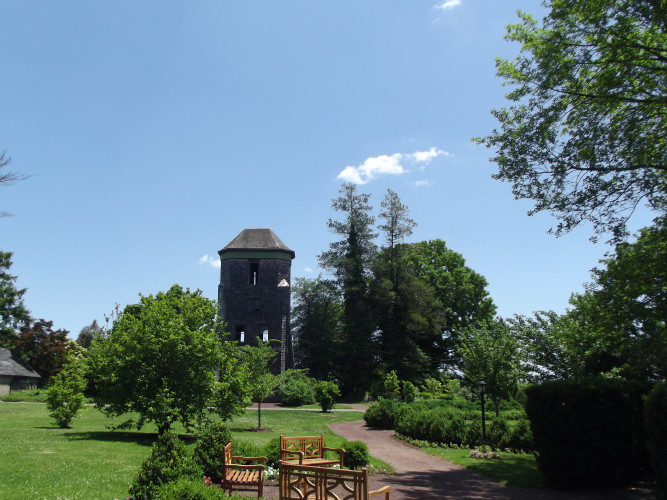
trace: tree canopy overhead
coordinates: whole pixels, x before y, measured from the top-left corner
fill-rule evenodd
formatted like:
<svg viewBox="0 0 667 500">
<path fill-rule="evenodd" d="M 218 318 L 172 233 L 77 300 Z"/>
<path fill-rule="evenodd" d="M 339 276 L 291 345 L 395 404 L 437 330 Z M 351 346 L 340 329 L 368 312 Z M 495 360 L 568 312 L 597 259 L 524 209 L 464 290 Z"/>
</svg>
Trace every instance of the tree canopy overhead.
<svg viewBox="0 0 667 500">
<path fill-rule="evenodd" d="M 560 236 L 585 221 L 592 223 L 595 234 L 610 232 L 614 242 L 626 236 L 626 224 L 639 205 L 645 205 L 660 214 L 667 210 L 667 4 L 662 0 L 544 0 L 548 12 L 541 24 L 528 14 L 519 12 L 521 22 L 507 27 L 506 40 L 521 43 L 521 52 L 515 60 L 497 59 L 498 75 L 515 88 L 506 95 L 512 106 L 491 111 L 501 125 L 488 136 L 475 139 L 496 152 L 491 160 L 499 166 L 493 177 L 513 184 L 513 193 L 517 199 L 532 199 L 536 204 L 529 214 L 545 211 L 560 219 L 551 231 Z"/>
</svg>

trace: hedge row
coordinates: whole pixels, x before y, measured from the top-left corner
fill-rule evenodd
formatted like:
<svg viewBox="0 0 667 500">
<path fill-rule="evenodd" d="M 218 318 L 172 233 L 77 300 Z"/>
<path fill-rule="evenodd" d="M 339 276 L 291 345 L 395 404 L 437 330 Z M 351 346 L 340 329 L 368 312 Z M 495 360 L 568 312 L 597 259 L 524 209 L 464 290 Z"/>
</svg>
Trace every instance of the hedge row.
<svg viewBox="0 0 667 500">
<path fill-rule="evenodd" d="M 604 487 L 627 484 L 641 476 L 648 467 L 648 454 L 645 446 L 646 438 L 644 430 L 642 397 L 648 390 L 648 384 L 618 379 L 596 377 L 582 379 L 545 382 L 527 389 L 526 411 L 533 431 L 538 467 L 548 481 L 557 488 Z"/>
<path fill-rule="evenodd" d="M 382 399 L 379 403 L 370 406 L 363 417 L 369 426 L 394 429 L 399 433 L 409 438 L 448 445 L 452 444 L 470 446 L 482 445 L 482 425 L 481 412 L 473 412 L 463 411 L 452 408 L 431 407 L 420 403 L 410 405 Z M 502 412 L 499 418 L 488 417 L 486 424 L 486 443 L 497 449 L 505 449 L 509 448 L 526 451 L 532 449 L 532 440 L 529 423 L 524 417 L 524 413 L 514 411 Z M 516 426 L 510 428 L 505 412 L 519 417 L 511 420 L 520 420 Z"/>
</svg>

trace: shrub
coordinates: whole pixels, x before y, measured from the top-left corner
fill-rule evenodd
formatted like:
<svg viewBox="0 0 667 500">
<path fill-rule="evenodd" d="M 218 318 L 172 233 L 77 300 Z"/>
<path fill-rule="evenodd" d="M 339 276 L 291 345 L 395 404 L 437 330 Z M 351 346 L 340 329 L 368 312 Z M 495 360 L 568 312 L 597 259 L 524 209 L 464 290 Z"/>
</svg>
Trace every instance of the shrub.
<svg viewBox="0 0 667 500">
<path fill-rule="evenodd" d="M 392 370 L 391 372 L 387 374 L 384 380 L 382 397 L 390 399 L 398 402 L 401 398 L 400 383 L 396 371 Z"/>
<path fill-rule="evenodd" d="M 570 380 L 551 381 L 526 388 L 527 399 L 526 411 L 531 423 L 538 467 L 548 481 L 560 488 L 592 487 L 622 485 L 638 477 L 647 462 L 648 456 L 644 449 L 644 433 L 642 423 L 642 403 L 641 394 L 646 391 L 646 385 L 621 379 L 611 379 L 598 377 Z"/>
<path fill-rule="evenodd" d="M 333 408 L 336 398 L 340 397 L 340 390 L 334 382 L 326 381 L 318 381 L 314 387 L 315 399 L 319 404 L 323 412 L 327 412 Z"/>
<path fill-rule="evenodd" d="M 404 409 L 397 414 L 394 427 L 397 432 L 403 435 L 419 440 L 431 440 L 430 430 L 431 426 L 431 421 L 434 415 L 432 411 L 420 405 L 404 405 Z"/>
<path fill-rule="evenodd" d="M 200 478 L 180 478 L 172 482 L 164 484 L 157 488 L 153 496 L 153 500 L 219 500 L 223 499 L 227 500 L 226 491 L 220 488 L 212 486 L 206 483 Z"/>
<path fill-rule="evenodd" d="M 530 451 L 534 450 L 533 437 L 529 421 L 525 418 L 521 418 L 512 430 L 511 428 L 509 447 L 515 450 Z"/>
<path fill-rule="evenodd" d="M 150 455 L 143 463 L 136 478 L 130 487 L 129 491 L 130 495 L 136 498 L 143 498 L 152 499 L 160 486 L 177 480 L 181 478 L 189 478 L 201 481 L 203 475 L 201 469 L 197 467 L 181 441 L 173 433 L 163 433 L 153 447 Z"/>
<path fill-rule="evenodd" d="M 288 370 L 283 374 L 281 384 L 279 387 L 279 395 L 281 403 L 285 406 L 290 407 L 313 403 L 315 400 L 313 388 L 314 383 L 313 379 L 309 378 L 303 371 L 297 370 Z"/>
<path fill-rule="evenodd" d="M 80 413 L 84 406 L 84 391 L 86 387 L 85 372 L 85 365 L 83 360 L 73 357 L 69 357 L 65 367 L 58 373 L 52 376 L 50 385 L 47 391 L 47 408 L 52 411 L 49 414 L 62 429 L 68 427 L 74 417 Z"/>
<path fill-rule="evenodd" d="M 264 456 L 264 447 L 259 446 L 247 441 L 237 440 L 233 442 L 233 453 L 235 456 L 252 457 L 259 457 Z M 239 464 L 261 464 L 261 461 L 238 461 Z"/>
<path fill-rule="evenodd" d="M 479 416 L 475 416 L 475 418 L 471 419 L 467 426 L 465 434 L 464 443 L 466 445 L 472 447 L 479 445 L 482 441 L 482 424 L 481 415 Z"/>
<path fill-rule="evenodd" d="M 204 475 L 210 478 L 215 484 L 219 484 L 222 479 L 223 449 L 231 440 L 231 433 L 227 427 L 223 422 L 215 422 L 204 428 L 198 435 L 193 454 L 193 460 L 202 470 Z"/>
<path fill-rule="evenodd" d="M 500 416 L 493 419 L 489 424 L 487 436 L 490 445 L 498 449 L 504 449 L 508 447 L 510 442 L 510 430 L 507 421 L 504 417 Z"/>
<path fill-rule="evenodd" d="M 442 442 L 446 444 L 455 444 L 459 445 L 464 443 L 467 427 L 463 415 L 459 412 L 451 412 L 448 424 L 445 438 Z"/>
<path fill-rule="evenodd" d="M 401 384 L 401 401 L 405 403 L 413 403 L 416 399 L 418 394 L 418 390 L 416 386 L 409 381 L 403 381 Z"/>
<path fill-rule="evenodd" d="M 344 466 L 351 469 L 356 469 L 368 465 L 370 458 L 368 447 L 363 441 L 344 441 L 341 447 L 345 450 L 344 459 Z"/>
<path fill-rule="evenodd" d="M 396 413 L 401 404 L 387 399 L 381 399 L 378 403 L 370 405 L 363 416 L 368 426 L 389 429 L 393 429 L 395 424 Z"/>
<path fill-rule="evenodd" d="M 267 443 L 264 448 L 264 454 L 267 458 L 267 465 L 275 468 L 278 467 L 279 462 L 280 458 L 280 437 L 276 436 Z"/>
<path fill-rule="evenodd" d="M 649 449 L 658 487 L 659 494 L 659 498 L 667 499 L 667 446 L 664 445 L 667 443 L 667 385 L 665 382 L 656 384 L 646 397 L 644 411 L 645 425 L 646 433 L 648 437 Z"/>
</svg>

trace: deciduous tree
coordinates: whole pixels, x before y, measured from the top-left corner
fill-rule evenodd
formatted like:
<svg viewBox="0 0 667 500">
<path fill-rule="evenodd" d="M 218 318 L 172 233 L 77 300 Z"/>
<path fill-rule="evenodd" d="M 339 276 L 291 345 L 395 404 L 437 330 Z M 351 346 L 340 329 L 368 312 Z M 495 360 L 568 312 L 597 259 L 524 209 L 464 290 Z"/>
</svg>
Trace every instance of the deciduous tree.
<svg viewBox="0 0 667 500">
<path fill-rule="evenodd" d="M 279 354 L 270 344 L 280 344 L 279 340 L 270 340 L 264 343 L 258 336 L 256 340 L 256 345 L 245 345 L 240 347 L 240 358 L 242 362 L 247 367 L 249 391 L 252 401 L 258 404 L 258 424 L 257 429 L 261 429 L 261 405 L 263 401 L 274 394 L 278 385 L 280 380 L 278 376 L 274 375 L 272 371 L 272 363 Z"/>
<path fill-rule="evenodd" d="M 15 351 L 36 371 L 42 376 L 41 384 L 46 384 L 52 376 L 58 373 L 64 365 L 69 347 L 68 331 L 63 329 L 53 330 L 53 322 L 40 319 L 22 329 L 19 338 L 15 340 Z"/>
<path fill-rule="evenodd" d="M 202 296 L 200 289 L 194 292 L 174 284 L 169 291 L 140 297 L 140 304 L 127 306 L 117 318 L 108 337 L 94 342 L 91 354 L 91 368 L 98 392 L 95 397 L 99 409 L 109 416 L 131 415 L 120 425 L 125 428 L 133 426 L 140 428 L 148 421 L 157 424 L 159 434 L 166 433 L 175 422 L 180 422 L 187 428 L 206 420 L 210 404 L 224 419 L 243 410 L 244 395 L 233 392 L 242 390 L 243 383 L 236 380 L 244 372 L 238 368 L 229 345 L 223 344 L 224 335 L 216 315 L 217 310 L 214 302 Z M 216 381 L 216 369 L 220 380 Z"/>
<path fill-rule="evenodd" d="M 667 208 L 667 15 L 667 4 L 660 0 L 545 0 L 547 14 L 540 24 L 527 13 L 519 13 L 521 22 L 507 27 L 506 40 L 521 43 L 521 52 L 514 61 L 498 59 L 497 74 L 515 89 L 506 95 L 512 106 L 492 111 L 501 128 L 476 141 L 494 150 L 492 160 L 499 166 L 494 178 L 512 183 L 515 198 L 534 200 L 536 206 L 528 213 L 551 212 L 559 221 L 554 231 L 556 236 L 569 231 L 584 221 L 590 222 L 596 234 L 611 232 L 614 242 L 626 236 L 626 223 L 639 205 L 646 205 L 662 215 Z"/>
</svg>

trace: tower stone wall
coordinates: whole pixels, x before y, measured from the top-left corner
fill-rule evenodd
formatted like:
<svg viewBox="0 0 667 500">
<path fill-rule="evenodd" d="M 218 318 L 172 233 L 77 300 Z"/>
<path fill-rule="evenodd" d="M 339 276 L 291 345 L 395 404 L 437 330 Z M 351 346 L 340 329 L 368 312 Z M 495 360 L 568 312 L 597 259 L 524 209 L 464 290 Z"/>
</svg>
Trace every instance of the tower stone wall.
<svg viewBox="0 0 667 500">
<path fill-rule="evenodd" d="M 228 339 L 237 341 L 241 345 L 256 345 L 258 338 L 263 341 L 276 339 L 280 341 L 280 355 L 273 370 L 280 373 L 294 366 L 290 324 L 291 262 L 295 254 L 269 229 L 246 229 L 219 252 L 221 261 L 220 282 L 218 289 L 219 314 L 227 325 Z"/>
</svg>

